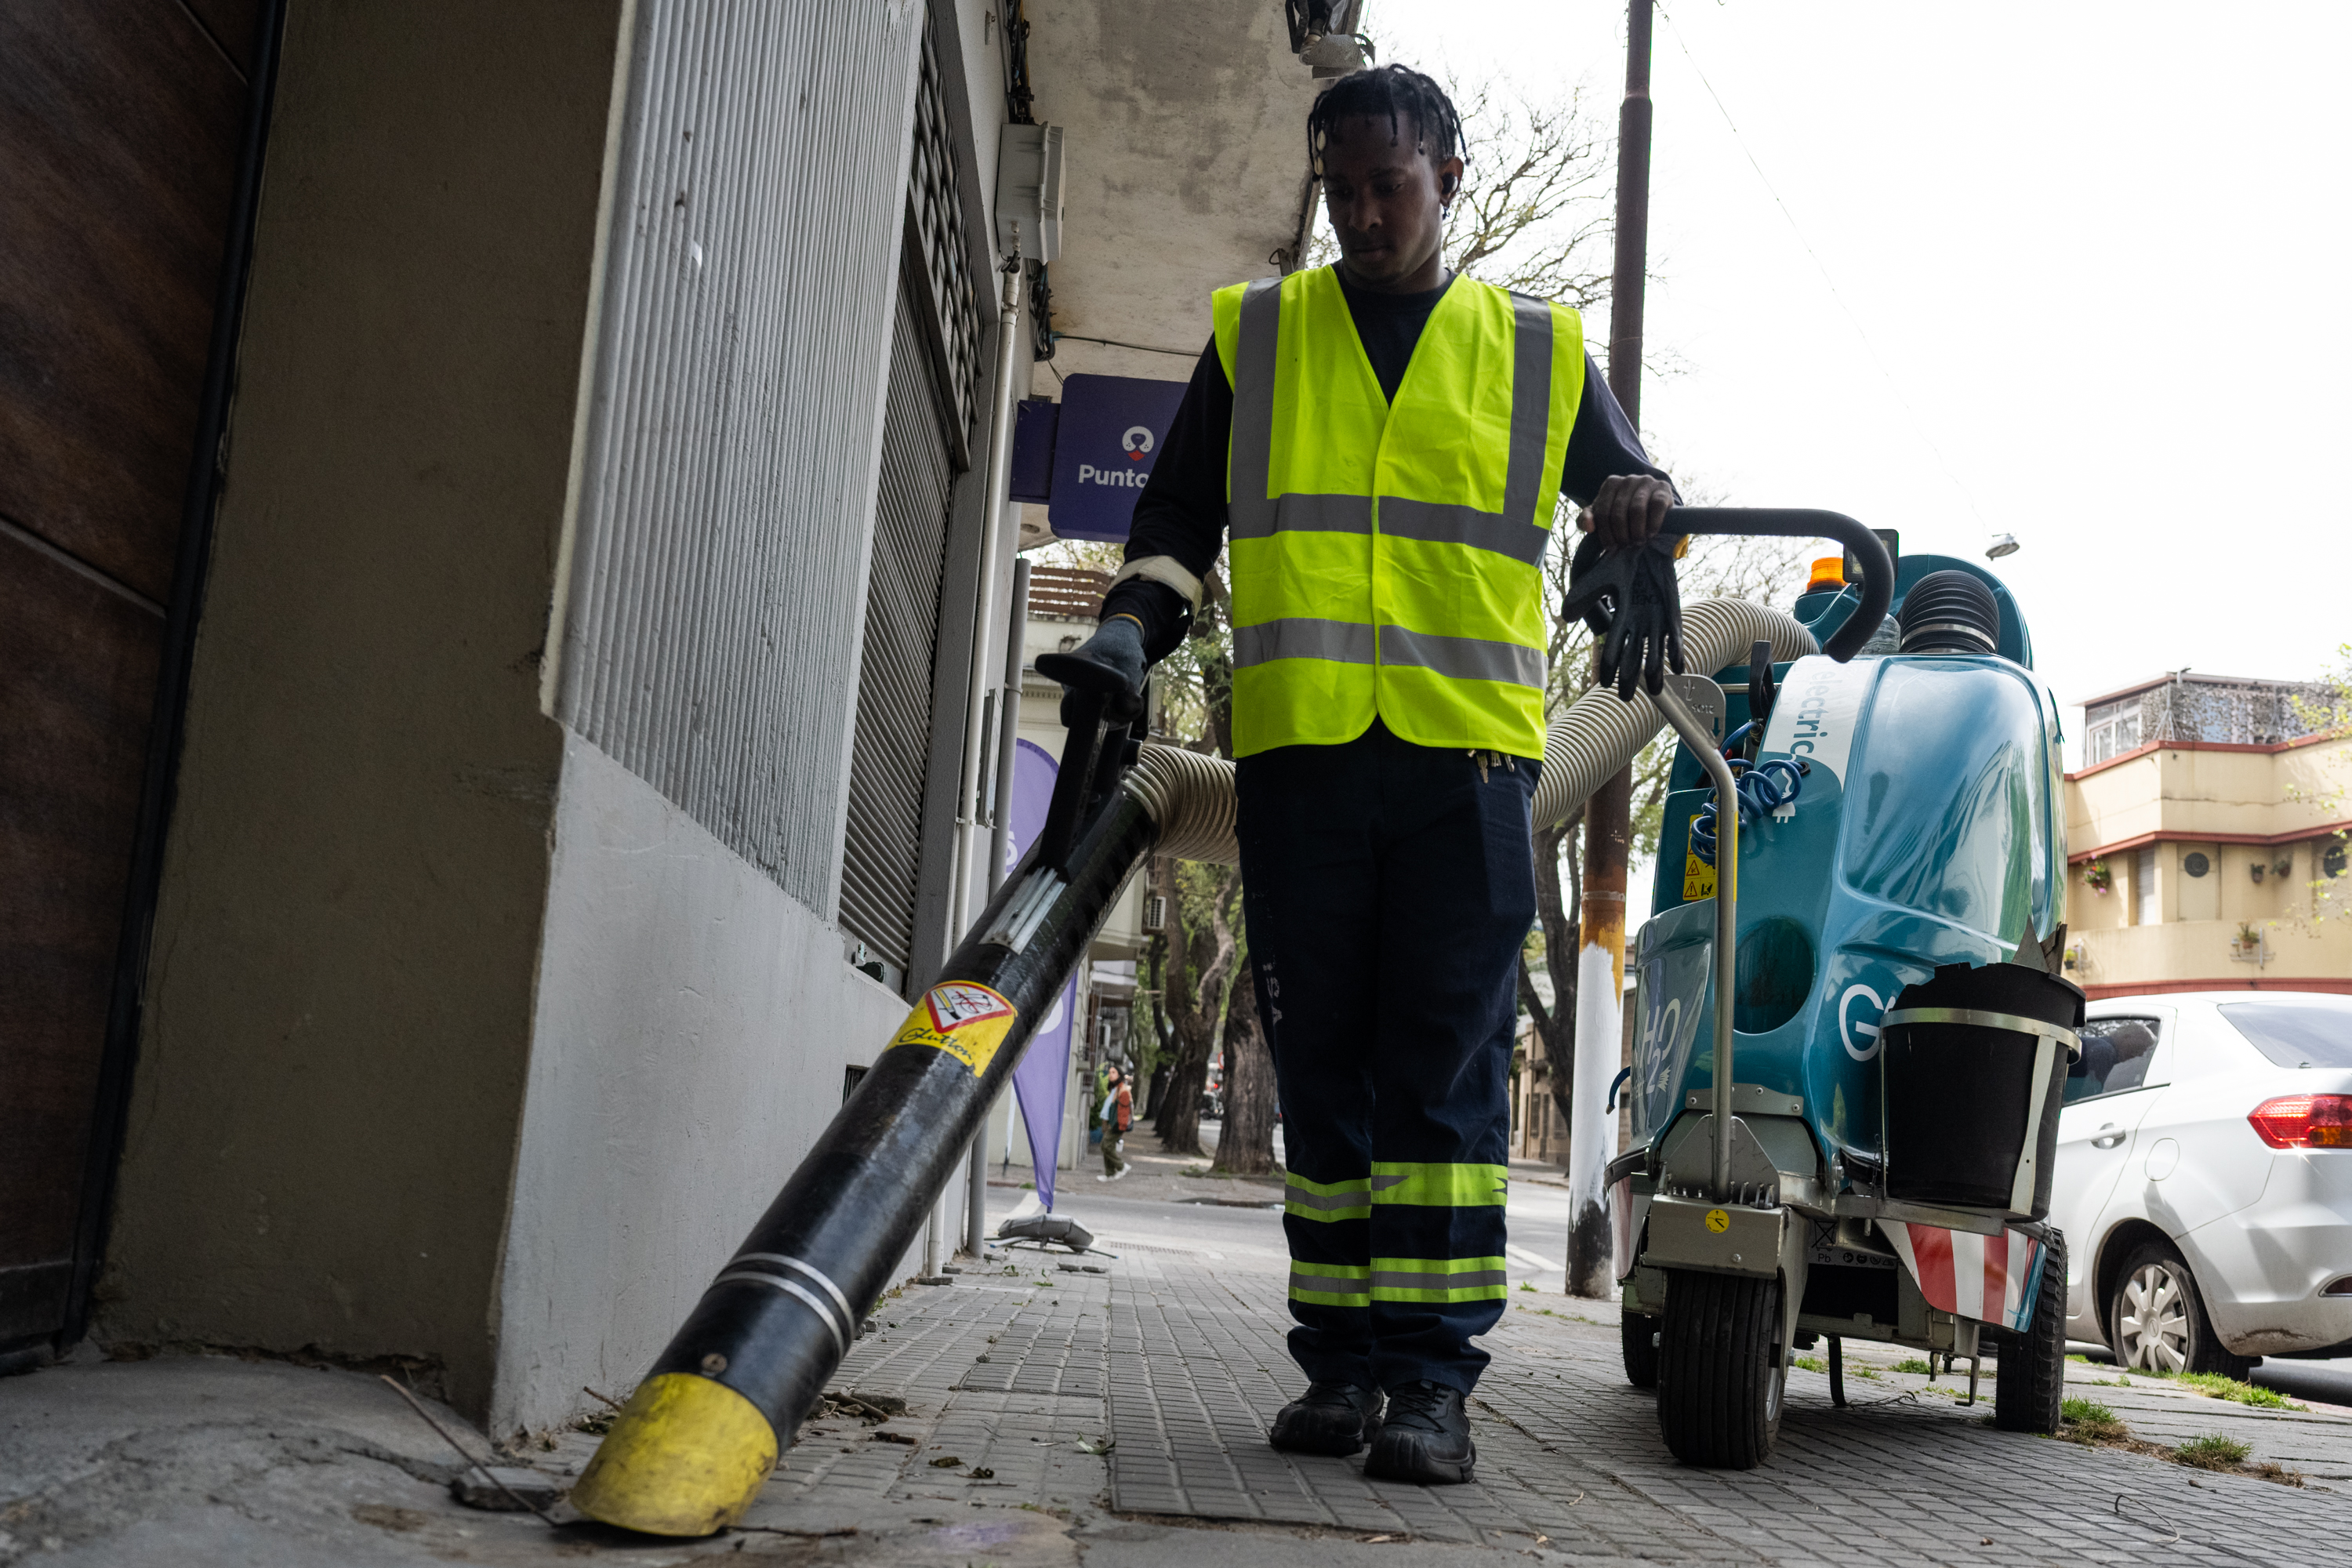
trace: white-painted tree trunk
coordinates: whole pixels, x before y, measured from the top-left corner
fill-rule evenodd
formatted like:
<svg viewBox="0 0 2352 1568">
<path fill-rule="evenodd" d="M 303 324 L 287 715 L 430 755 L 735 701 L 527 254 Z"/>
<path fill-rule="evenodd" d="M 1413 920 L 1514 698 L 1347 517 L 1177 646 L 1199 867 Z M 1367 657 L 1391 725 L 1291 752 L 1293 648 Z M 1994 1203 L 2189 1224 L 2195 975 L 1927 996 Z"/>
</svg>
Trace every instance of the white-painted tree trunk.
<svg viewBox="0 0 2352 1568">
<path fill-rule="evenodd" d="M 1610 1279 L 1611 1216 L 1602 1180 L 1606 1165 L 1616 1154 L 1615 1118 L 1606 1110 L 1609 1087 L 1618 1071 L 1622 1047 L 1621 1005 L 1613 956 L 1600 943 L 1587 943 L 1580 952 L 1568 1173 L 1571 1215 L 1568 1252 L 1568 1291 L 1601 1300 L 1614 1293 L 1614 1281 Z"/>
</svg>

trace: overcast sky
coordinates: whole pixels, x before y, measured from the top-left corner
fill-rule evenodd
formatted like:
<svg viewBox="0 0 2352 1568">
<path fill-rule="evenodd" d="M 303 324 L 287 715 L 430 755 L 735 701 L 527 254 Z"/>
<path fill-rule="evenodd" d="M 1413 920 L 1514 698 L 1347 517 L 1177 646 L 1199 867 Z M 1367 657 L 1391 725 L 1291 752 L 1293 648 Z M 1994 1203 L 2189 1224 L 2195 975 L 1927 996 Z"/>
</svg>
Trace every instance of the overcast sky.
<svg viewBox="0 0 2352 1568">
<path fill-rule="evenodd" d="M 2013 531 L 2024 549 L 1994 567 L 2020 595 L 2042 674 L 2067 703 L 2181 666 L 2231 675 L 2308 678 L 2352 635 L 2348 506 L 2340 481 L 2352 334 L 2344 301 L 2352 5 L 1899 5 L 1811 0 L 1678 0 L 1657 22 L 1649 343 L 1680 368 L 1644 385 L 1644 428 L 1675 462 L 1737 503 L 1826 506 L 1903 532 L 1904 550 L 1980 557 L 1990 533 Z M 1386 58 L 1533 82 L 1585 80 L 1612 131 L 1622 86 L 1624 5 L 1587 0 L 1370 0 L 1369 23 Z"/>
</svg>

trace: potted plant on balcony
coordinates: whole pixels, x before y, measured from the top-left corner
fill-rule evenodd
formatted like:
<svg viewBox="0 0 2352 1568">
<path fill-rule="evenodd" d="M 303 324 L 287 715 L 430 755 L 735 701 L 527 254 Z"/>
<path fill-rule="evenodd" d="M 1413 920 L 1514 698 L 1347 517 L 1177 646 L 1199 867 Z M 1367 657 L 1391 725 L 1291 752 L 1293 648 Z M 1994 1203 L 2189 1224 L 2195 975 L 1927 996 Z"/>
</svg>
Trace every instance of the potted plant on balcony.
<svg viewBox="0 0 2352 1568">
<path fill-rule="evenodd" d="M 2093 859 L 2084 865 L 2083 874 L 2084 882 L 2096 894 L 2104 896 L 2109 893 L 2113 885 L 2113 872 L 2103 859 Z"/>
</svg>

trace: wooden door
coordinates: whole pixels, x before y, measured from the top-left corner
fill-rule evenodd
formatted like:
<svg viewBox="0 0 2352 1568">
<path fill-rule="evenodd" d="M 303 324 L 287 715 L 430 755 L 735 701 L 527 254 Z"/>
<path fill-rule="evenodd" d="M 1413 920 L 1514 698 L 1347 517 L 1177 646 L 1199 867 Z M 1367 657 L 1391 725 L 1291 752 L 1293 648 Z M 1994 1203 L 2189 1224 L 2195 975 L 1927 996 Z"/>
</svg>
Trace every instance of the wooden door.
<svg viewBox="0 0 2352 1568">
<path fill-rule="evenodd" d="M 259 0 L 0 0 L 0 1352 L 53 1336 L 65 1322 L 91 1166 L 110 1168 L 113 1131 L 97 1105 L 164 643 L 218 288 L 250 92 Z"/>
</svg>

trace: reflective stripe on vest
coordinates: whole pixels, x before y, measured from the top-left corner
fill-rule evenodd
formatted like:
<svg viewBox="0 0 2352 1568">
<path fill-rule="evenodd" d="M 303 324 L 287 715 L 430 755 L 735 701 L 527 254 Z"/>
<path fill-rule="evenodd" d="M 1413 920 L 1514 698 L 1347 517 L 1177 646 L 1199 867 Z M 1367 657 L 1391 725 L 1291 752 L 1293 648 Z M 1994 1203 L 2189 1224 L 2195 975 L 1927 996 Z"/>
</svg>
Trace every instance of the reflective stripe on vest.
<svg viewBox="0 0 2352 1568">
<path fill-rule="evenodd" d="M 1216 340 L 1235 395 L 1227 488 L 1234 617 L 1234 742 L 1237 756 L 1290 743 L 1339 743 L 1360 736 L 1378 716 L 1402 738 L 1423 744 L 1541 755 L 1547 632 L 1541 571 L 1566 442 L 1582 391 L 1583 343 L 1574 311 L 1457 279 L 1431 313 L 1391 407 L 1370 370 L 1335 276 L 1319 269 L 1219 290 Z"/>
</svg>

